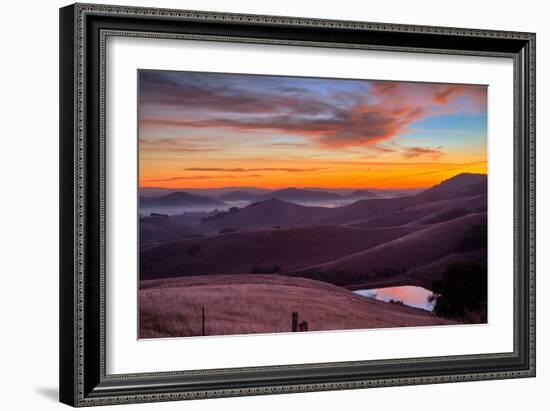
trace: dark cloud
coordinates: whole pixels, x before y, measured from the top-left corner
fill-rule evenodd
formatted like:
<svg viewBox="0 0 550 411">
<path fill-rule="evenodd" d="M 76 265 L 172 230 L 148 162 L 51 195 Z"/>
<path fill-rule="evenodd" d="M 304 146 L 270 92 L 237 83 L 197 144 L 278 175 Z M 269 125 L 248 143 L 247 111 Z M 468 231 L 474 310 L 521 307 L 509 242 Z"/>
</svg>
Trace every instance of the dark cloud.
<svg viewBox="0 0 550 411">
<path fill-rule="evenodd" d="M 230 128 L 237 130 L 270 131 L 296 134 L 312 138 L 320 144 L 327 147 L 339 147 L 368 145 L 383 141 L 396 135 L 413 121 L 421 118 L 425 110 L 417 108 L 408 108 L 397 114 L 390 113 L 382 108 L 370 107 L 357 107 L 352 109 L 333 108 L 330 116 L 302 116 L 294 114 L 269 116 L 259 116 L 252 118 L 225 118 L 221 117 L 208 119 L 170 119 L 146 118 L 142 119 L 142 124 L 147 125 L 200 128 L 209 128 L 213 127 Z"/>
</svg>

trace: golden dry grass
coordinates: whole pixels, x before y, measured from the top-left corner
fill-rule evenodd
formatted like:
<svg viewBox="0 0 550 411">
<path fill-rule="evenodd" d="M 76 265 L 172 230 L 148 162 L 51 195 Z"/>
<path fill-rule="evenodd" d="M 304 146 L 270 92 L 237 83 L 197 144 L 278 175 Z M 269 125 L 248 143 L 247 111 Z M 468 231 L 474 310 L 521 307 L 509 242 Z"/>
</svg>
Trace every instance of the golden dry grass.
<svg viewBox="0 0 550 411">
<path fill-rule="evenodd" d="M 213 275 L 146 281 L 140 283 L 139 299 L 140 319 L 140 338 L 177 337 L 202 335 L 202 307 L 205 311 L 206 335 L 218 335 L 287 332 L 291 332 L 291 316 L 294 311 L 299 313 L 299 321 L 308 320 L 309 331 L 378 328 L 435 325 L 452 323 L 421 310 L 377 301 L 357 295 L 343 288 L 310 279 L 261 274 L 255 275 Z"/>
</svg>

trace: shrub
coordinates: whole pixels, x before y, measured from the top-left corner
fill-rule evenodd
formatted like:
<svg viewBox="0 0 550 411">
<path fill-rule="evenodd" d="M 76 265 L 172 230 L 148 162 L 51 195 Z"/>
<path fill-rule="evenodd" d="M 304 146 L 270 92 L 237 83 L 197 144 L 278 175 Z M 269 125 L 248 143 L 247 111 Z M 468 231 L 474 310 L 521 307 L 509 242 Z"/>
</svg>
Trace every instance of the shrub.
<svg viewBox="0 0 550 411">
<path fill-rule="evenodd" d="M 486 322 L 487 292 L 487 270 L 474 262 L 462 262 L 450 264 L 439 278 L 433 281 L 432 286 L 433 295 L 430 297 L 430 301 L 435 301 L 434 312 L 436 315 L 453 319 L 466 320 L 473 322 L 472 319 L 477 319 L 477 322 Z"/>
</svg>

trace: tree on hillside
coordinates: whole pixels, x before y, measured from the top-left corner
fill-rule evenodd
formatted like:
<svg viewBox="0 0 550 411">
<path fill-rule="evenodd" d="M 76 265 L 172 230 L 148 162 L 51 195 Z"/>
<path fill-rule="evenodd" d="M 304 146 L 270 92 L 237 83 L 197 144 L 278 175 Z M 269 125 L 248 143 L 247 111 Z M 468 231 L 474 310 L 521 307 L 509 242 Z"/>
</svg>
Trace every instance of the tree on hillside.
<svg viewBox="0 0 550 411">
<path fill-rule="evenodd" d="M 487 270 L 477 263 L 473 262 L 462 262 L 450 264 L 439 278 L 433 281 L 432 286 L 433 295 L 429 299 L 435 302 L 434 313 L 439 316 L 470 322 L 486 322 L 487 316 Z"/>
</svg>

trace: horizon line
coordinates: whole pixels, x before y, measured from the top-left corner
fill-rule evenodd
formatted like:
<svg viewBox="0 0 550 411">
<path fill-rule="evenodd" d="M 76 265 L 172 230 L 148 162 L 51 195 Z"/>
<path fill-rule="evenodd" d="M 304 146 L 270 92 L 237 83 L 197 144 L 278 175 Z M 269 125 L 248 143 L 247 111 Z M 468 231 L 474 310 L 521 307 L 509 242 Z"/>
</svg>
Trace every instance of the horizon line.
<svg viewBox="0 0 550 411">
<path fill-rule="evenodd" d="M 270 188 L 258 186 L 232 186 L 210 187 L 173 187 L 151 186 L 146 186 L 138 185 L 138 190 L 149 189 L 156 189 L 180 191 L 189 190 L 213 190 L 236 189 L 256 189 L 273 191 L 291 188 L 304 189 L 342 190 L 378 190 L 407 191 L 427 189 L 448 180 L 455 178 L 460 175 L 468 174 L 473 175 L 481 175 L 488 176 L 488 173 L 478 173 L 463 172 L 456 174 L 451 177 L 443 179 L 436 184 L 432 185 L 415 187 L 395 188 L 364 187 L 333 187 L 311 186 L 293 186 L 291 185 L 274 188 Z"/>
</svg>

